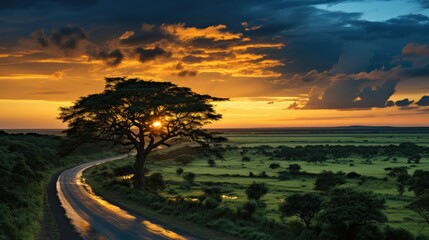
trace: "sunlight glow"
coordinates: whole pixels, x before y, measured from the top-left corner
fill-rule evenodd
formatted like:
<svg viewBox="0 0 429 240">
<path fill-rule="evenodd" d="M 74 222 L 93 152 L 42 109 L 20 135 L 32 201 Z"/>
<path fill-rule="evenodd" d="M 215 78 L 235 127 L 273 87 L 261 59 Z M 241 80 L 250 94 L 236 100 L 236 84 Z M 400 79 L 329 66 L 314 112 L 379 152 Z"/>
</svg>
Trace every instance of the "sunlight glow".
<svg viewBox="0 0 429 240">
<path fill-rule="evenodd" d="M 160 128 L 162 125 L 163 124 L 159 121 L 154 121 L 152 124 L 153 127 L 156 128 Z"/>
</svg>

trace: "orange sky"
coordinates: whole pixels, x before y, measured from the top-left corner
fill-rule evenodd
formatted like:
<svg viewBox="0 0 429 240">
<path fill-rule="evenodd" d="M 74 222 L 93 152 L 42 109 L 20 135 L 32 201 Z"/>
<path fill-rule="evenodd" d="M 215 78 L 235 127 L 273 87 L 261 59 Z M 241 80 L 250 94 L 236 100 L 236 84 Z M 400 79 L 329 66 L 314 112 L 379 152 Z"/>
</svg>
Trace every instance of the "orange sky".
<svg viewBox="0 0 429 240">
<path fill-rule="evenodd" d="M 55 46 L 41 47 L 31 38 L 21 38 L 13 48 L 0 48 L 0 129 L 31 128 L 62 128 L 67 127 L 56 118 L 59 106 L 68 106 L 80 96 L 102 91 L 104 84 L 103 78 L 107 76 L 124 76 L 163 81 L 171 81 L 181 86 L 191 87 L 196 92 L 209 94 L 219 97 L 230 97 L 231 101 L 218 104 L 217 110 L 224 115 L 224 119 L 210 126 L 219 128 L 256 127 L 295 127 L 362 125 L 427 126 L 427 112 L 411 109 L 405 110 L 397 107 L 356 110 L 315 109 L 311 110 L 287 108 L 296 101 L 308 99 L 308 93 L 314 89 L 310 84 L 303 81 L 304 75 L 291 74 L 289 79 L 281 79 L 285 76 L 276 69 L 285 65 L 285 61 L 273 58 L 266 51 L 274 51 L 289 47 L 286 42 L 266 41 L 255 41 L 238 33 L 228 31 L 226 25 L 215 25 L 204 28 L 189 27 L 183 24 L 163 24 L 161 30 L 176 37 L 175 41 L 160 41 L 155 44 L 146 45 L 147 49 L 163 48 L 167 53 L 143 61 L 136 56 L 124 58 L 119 66 L 108 66 L 105 62 L 113 59 L 98 59 L 87 53 L 86 49 L 95 44 L 87 40 L 80 42 L 78 47 L 72 51 L 63 51 Z M 406 98 L 418 100 L 427 89 L 411 88 L 406 85 L 397 84 L 396 93 L 389 99 L 394 101 Z M 120 44 L 134 35 L 134 31 L 128 31 L 102 44 L 108 49 L 119 48 L 124 52 L 133 52 L 132 47 Z M 208 39 L 214 44 L 234 40 L 234 44 L 219 46 L 195 45 L 195 40 Z M 388 72 L 373 72 L 349 76 L 357 79 L 363 75 L 390 76 Z M 143 31 L 151 31 L 155 26 L 146 24 L 142 26 Z M 316 73 L 324 77 L 327 73 Z"/>
</svg>

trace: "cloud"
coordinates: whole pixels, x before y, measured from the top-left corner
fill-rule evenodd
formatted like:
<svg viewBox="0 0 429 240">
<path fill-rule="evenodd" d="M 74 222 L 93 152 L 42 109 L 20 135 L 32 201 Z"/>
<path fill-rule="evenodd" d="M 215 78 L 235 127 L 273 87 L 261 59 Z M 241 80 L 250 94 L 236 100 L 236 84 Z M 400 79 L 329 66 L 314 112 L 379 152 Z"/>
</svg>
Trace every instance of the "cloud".
<svg viewBox="0 0 429 240">
<path fill-rule="evenodd" d="M 43 47 L 48 47 L 49 45 L 49 41 L 45 34 L 43 30 L 38 30 L 32 33 L 33 38 L 35 38 L 38 43 Z"/>
<path fill-rule="evenodd" d="M 419 106 L 429 106 L 429 96 L 422 96 L 422 98 L 418 101 L 415 103 Z"/>
<path fill-rule="evenodd" d="M 346 79 L 342 80 L 337 80 L 332 82 L 331 85 L 322 91 L 314 91 L 310 92 L 308 100 L 304 102 L 303 107 L 298 101 L 289 106 L 289 109 L 340 109 L 344 110 L 349 109 L 370 109 L 375 107 L 380 108 L 386 107 L 388 100 L 395 92 L 395 88 L 398 81 L 393 80 L 377 81 L 365 79 Z"/>
<path fill-rule="evenodd" d="M 170 25 L 164 24 L 161 28 L 171 35 L 177 36 L 180 40 L 184 41 L 202 38 L 211 39 L 215 41 L 227 40 L 240 39 L 243 35 L 240 33 L 235 33 L 223 31 L 226 29 L 226 25 L 218 25 L 210 26 L 205 28 L 187 27 L 183 24 L 174 24 Z"/>
<path fill-rule="evenodd" d="M 406 99 L 396 101 L 395 104 L 396 106 L 401 107 L 406 107 L 410 105 L 415 101 L 413 100 L 410 101 L 408 98 L 404 98 Z"/>
<path fill-rule="evenodd" d="M 65 51 L 69 50 L 73 50 L 77 48 L 81 42 L 87 39 L 87 35 L 83 29 L 77 26 L 68 25 L 52 31 L 49 37 L 45 35 L 43 30 L 38 30 L 32 33 L 32 36 L 41 46 L 45 48 L 51 45 L 53 45 Z"/>
<path fill-rule="evenodd" d="M 110 52 L 102 51 L 98 52 L 99 57 L 105 61 L 107 65 L 112 66 L 117 66 L 121 63 L 124 58 L 124 56 L 120 49 L 114 49 L 114 50 Z"/>
<path fill-rule="evenodd" d="M 402 54 L 406 55 L 425 56 L 429 56 L 429 46 L 424 44 L 422 44 L 408 43 L 402 50 Z"/>
<path fill-rule="evenodd" d="M 187 70 L 184 70 L 180 71 L 177 75 L 180 77 L 191 76 L 195 76 L 197 75 L 197 71 Z"/>
<path fill-rule="evenodd" d="M 77 26 L 70 25 L 59 28 L 59 29 L 53 32 L 52 32 L 49 39 L 51 44 L 53 44 L 64 50 L 71 49 L 76 49 L 79 43 L 87 38 L 87 35 L 83 29 Z"/>
<path fill-rule="evenodd" d="M 166 51 L 158 46 L 154 48 L 145 48 L 147 49 L 140 47 L 136 48 L 135 51 L 138 55 L 138 60 L 143 63 L 148 61 L 156 59 L 158 57 L 164 56 L 165 57 L 170 57 L 171 55 L 171 53 Z"/>
</svg>

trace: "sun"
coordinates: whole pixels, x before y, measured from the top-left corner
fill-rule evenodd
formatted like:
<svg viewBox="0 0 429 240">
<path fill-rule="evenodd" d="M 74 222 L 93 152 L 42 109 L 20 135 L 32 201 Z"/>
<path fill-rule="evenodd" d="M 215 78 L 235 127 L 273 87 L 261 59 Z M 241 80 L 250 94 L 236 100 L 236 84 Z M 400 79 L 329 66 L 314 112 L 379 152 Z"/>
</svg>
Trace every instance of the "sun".
<svg viewBox="0 0 429 240">
<path fill-rule="evenodd" d="M 159 121 L 154 121 L 152 124 L 152 126 L 156 128 L 160 128 L 162 125 L 163 124 Z"/>
</svg>

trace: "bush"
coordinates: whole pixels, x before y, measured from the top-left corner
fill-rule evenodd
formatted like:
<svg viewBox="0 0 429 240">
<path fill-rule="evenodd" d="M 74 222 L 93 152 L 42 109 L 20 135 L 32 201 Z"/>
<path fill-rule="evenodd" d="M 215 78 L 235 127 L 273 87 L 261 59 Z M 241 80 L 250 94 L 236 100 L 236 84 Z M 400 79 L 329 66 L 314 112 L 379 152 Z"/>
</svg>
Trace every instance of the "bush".
<svg viewBox="0 0 429 240">
<path fill-rule="evenodd" d="M 191 186 L 194 182 L 195 178 L 196 175 L 192 172 L 190 172 L 186 173 L 183 177 L 183 179 L 189 183 Z"/>
<path fill-rule="evenodd" d="M 155 191 L 162 190 L 165 188 L 165 183 L 163 179 L 163 177 L 161 173 L 152 173 L 152 174 L 146 177 L 146 185 L 151 189 Z"/>
<path fill-rule="evenodd" d="M 248 157 L 246 156 L 242 158 L 242 162 L 249 162 L 252 160 Z"/>
<path fill-rule="evenodd" d="M 350 172 L 345 176 L 348 178 L 355 179 L 361 177 L 361 174 L 359 174 L 355 172 Z"/>
<path fill-rule="evenodd" d="M 176 169 L 176 173 L 179 177 L 184 171 L 183 168 L 180 167 Z"/>
<path fill-rule="evenodd" d="M 210 159 L 207 161 L 210 167 L 214 167 L 216 163 L 213 159 Z"/>
<path fill-rule="evenodd" d="M 207 197 L 203 202 L 203 206 L 204 206 L 208 209 L 214 209 L 220 205 L 220 201 L 217 199 L 213 197 Z"/>
<path fill-rule="evenodd" d="M 280 167 L 281 166 L 277 163 L 272 163 L 268 166 L 272 169 L 276 169 Z"/>
<path fill-rule="evenodd" d="M 268 192 L 268 188 L 265 183 L 259 183 L 253 182 L 251 185 L 250 184 L 246 190 L 246 194 L 248 199 L 258 200 L 264 195 Z"/>
<path fill-rule="evenodd" d="M 251 219 L 253 215 L 257 208 L 257 204 L 255 200 L 251 200 L 246 202 L 245 202 L 243 206 L 244 213 L 243 215 L 244 219 Z"/>
<path fill-rule="evenodd" d="M 413 240 L 415 239 L 413 235 L 408 231 L 402 228 L 393 228 L 389 226 L 387 226 L 384 231 L 386 240 Z"/>
<path fill-rule="evenodd" d="M 131 165 L 126 165 L 124 166 L 115 168 L 114 170 L 113 168 L 113 172 L 115 176 L 120 177 L 129 175 L 134 174 L 134 167 Z"/>
</svg>

